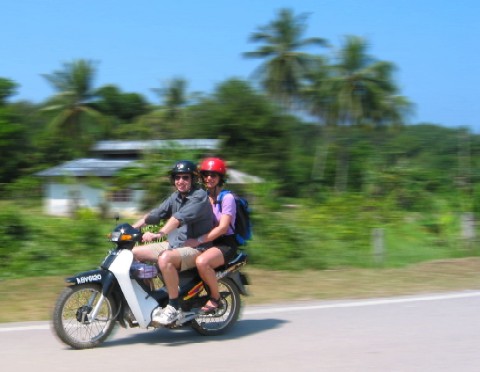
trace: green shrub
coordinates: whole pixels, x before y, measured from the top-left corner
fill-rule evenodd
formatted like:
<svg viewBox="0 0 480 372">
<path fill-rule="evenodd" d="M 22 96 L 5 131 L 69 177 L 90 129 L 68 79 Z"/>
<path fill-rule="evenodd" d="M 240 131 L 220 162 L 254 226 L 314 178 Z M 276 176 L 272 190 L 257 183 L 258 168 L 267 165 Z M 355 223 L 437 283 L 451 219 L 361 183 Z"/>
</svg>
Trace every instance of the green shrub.
<svg viewBox="0 0 480 372">
<path fill-rule="evenodd" d="M 388 198 L 367 198 L 358 194 L 331 195 L 321 201 L 293 199 L 285 202 L 279 199 L 272 201 L 272 196 L 257 192 L 252 199 L 253 238 L 245 248 L 251 265 L 274 270 L 331 269 L 342 267 L 397 267 L 428 260 L 478 255 L 479 251 L 474 242 L 467 247 L 461 240 L 460 219 L 449 201 L 438 197 L 431 200 L 428 211 L 420 212 L 400 211 L 393 208 Z M 16 277 L 32 275 L 70 275 L 97 267 L 113 245 L 107 239 L 107 235 L 115 225 L 115 221 L 102 219 L 90 211 L 80 209 L 74 218 L 57 218 L 44 216 L 41 212 L 34 209 L 23 210 L 12 203 L 2 202 L 0 210 L 0 232 L 4 238 L 0 249 L 1 277 Z M 372 233 L 375 228 L 384 230 L 384 251 L 381 257 L 373 255 Z M 159 226 L 148 226 L 145 230 L 158 231 Z"/>
<path fill-rule="evenodd" d="M 0 209 L 0 235 L 2 238 L 2 242 L 0 245 L 0 268 L 4 269 L 9 266 L 17 251 L 20 250 L 23 242 L 29 239 L 31 233 L 31 229 L 27 223 L 27 219 L 14 207 L 9 205 Z"/>
</svg>

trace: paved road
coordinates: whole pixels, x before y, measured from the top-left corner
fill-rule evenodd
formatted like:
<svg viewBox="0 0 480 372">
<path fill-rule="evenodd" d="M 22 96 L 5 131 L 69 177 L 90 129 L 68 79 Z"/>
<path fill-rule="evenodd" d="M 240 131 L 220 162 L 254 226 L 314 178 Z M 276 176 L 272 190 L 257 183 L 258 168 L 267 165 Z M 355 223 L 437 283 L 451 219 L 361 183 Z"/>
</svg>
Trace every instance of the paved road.
<svg viewBox="0 0 480 372">
<path fill-rule="evenodd" d="M 351 301 L 333 301 L 299 302 L 273 306 L 249 307 L 245 309 L 241 320 L 229 334 L 218 337 L 205 337 L 197 335 L 193 330 L 118 330 L 101 348 L 79 351 L 68 349 L 56 339 L 45 322 L 0 324 L 0 358 L 2 371 L 50 371 L 84 372 L 102 369 L 115 372 L 156 371 L 196 371 L 366 371 L 370 372 L 419 371 L 480 371 L 480 291 L 436 295 Z"/>
</svg>

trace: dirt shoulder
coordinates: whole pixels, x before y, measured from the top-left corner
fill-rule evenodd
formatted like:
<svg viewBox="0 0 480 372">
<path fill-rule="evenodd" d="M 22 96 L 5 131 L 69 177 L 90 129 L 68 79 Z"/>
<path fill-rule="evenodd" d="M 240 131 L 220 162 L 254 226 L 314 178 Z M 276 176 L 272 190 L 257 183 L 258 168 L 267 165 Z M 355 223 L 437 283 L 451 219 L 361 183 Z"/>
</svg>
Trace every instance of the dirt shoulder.
<svg viewBox="0 0 480 372">
<path fill-rule="evenodd" d="M 290 301 L 321 299 L 353 299 L 466 290 L 480 290 L 480 257 L 446 260 L 440 260 L 413 265 L 399 269 L 346 269 L 319 271 L 286 272 L 282 271 L 266 271 L 251 267 L 245 269 L 251 283 L 248 287 L 250 294 L 245 300 L 246 304 L 261 304 Z M 10 322 L 44 320 L 49 319 L 57 296 L 64 286 L 63 277 L 39 277 L 13 280 L 0 280 L 0 322 Z"/>
<path fill-rule="evenodd" d="M 480 257 L 448 260 L 440 260 L 413 265 L 399 269 L 346 269 L 319 271 L 285 272 L 269 271 L 267 275 L 252 268 L 246 272 L 252 276 L 251 297 L 247 298 L 247 303 L 257 304 L 275 302 L 281 300 L 338 299 L 351 299 L 394 296 L 402 295 L 480 289 Z"/>
</svg>

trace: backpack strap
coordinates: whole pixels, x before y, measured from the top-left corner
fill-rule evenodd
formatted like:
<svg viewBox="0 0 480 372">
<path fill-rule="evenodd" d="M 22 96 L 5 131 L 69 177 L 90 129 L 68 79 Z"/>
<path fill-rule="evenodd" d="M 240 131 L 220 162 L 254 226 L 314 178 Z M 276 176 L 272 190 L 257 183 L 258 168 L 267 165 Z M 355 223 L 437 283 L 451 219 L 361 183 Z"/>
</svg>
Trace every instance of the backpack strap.
<svg viewBox="0 0 480 372">
<path fill-rule="evenodd" d="M 223 198 L 227 193 L 231 193 L 231 191 L 229 190 L 223 190 L 218 194 L 217 199 L 215 203 L 219 206 L 218 207 L 220 212 L 222 212 L 222 204 Z"/>
</svg>

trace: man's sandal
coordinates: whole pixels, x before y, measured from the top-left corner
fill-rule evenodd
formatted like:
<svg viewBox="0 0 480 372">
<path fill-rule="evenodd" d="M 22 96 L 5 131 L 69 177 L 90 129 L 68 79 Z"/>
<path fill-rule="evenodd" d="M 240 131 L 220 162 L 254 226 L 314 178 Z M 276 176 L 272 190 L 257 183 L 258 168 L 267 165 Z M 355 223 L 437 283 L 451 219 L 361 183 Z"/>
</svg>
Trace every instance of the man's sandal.
<svg viewBox="0 0 480 372">
<path fill-rule="evenodd" d="M 217 309 L 221 309 L 223 306 L 220 297 L 219 299 L 209 298 L 209 300 L 212 305 L 206 305 L 204 306 L 200 309 L 203 314 L 214 314 Z"/>
</svg>

